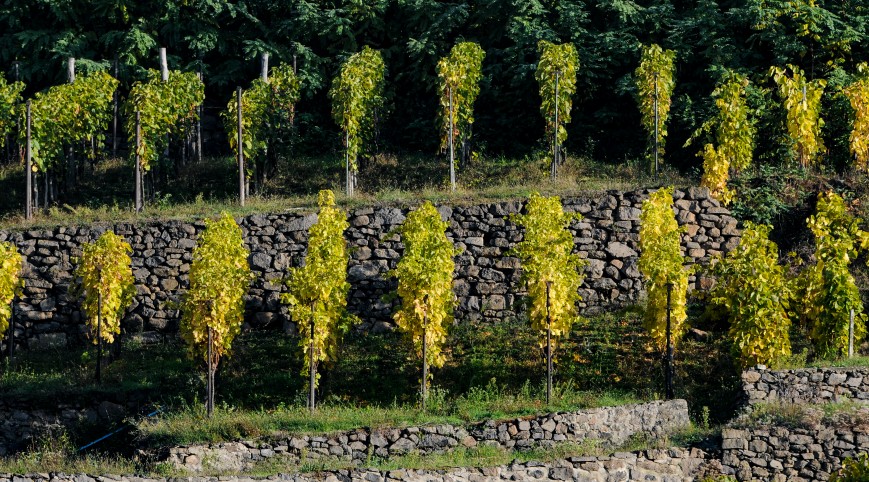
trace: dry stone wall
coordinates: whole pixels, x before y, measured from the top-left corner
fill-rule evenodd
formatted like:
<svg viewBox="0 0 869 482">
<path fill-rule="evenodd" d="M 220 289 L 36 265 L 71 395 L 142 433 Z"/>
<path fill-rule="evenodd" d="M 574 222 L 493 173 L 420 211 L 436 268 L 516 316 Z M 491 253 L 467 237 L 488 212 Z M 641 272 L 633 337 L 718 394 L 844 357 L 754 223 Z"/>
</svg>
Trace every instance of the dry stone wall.
<svg viewBox="0 0 869 482">
<path fill-rule="evenodd" d="M 698 449 L 685 450 L 679 448 L 666 450 L 649 450 L 630 453 L 617 453 L 611 456 L 597 457 L 572 457 L 547 463 L 535 462 L 515 463 L 503 466 L 476 468 L 460 468 L 444 470 L 395 470 L 383 471 L 371 469 L 340 470 L 298 474 L 280 474 L 265 478 L 256 478 L 240 476 L 220 476 L 219 480 L 225 482 L 501 482 L 507 480 L 527 481 L 532 480 L 543 482 L 553 481 L 624 482 L 679 482 L 695 480 L 705 471 L 708 462 L 704 453 Z M 0 482 L 171 482 L 175 481 L 196 482 L 215 482 L 216 477 L 197 476 L 181 478 L 153 478 L 134 476 L 98 476 L 83 474 L 72 474 L 52 473 L 22 475 L 0 474 Z"/>
<path fill-rule="evenodd" d="M 126 332 L 177 332 L 179 314 L 172 304 L 187 289 L 192 250 L 205 223 L 169 221 L 155 224 L 69 227 L 41 230 L 0 232 L 0 241 L 12 241 L 26 258 L 24 295 L 14 303 L 17 339 L 32 347 L 59 345 L 81 338 L 84 329 L 79 301 L 68 296 L 75 257 L 80 255 L 82 242 L 91 242 L 109 227 L 133 245 L 132 260 L 137 292 L 132 306 L 121 325 Z M 523 208 L 522 200 L 469 206 L 440 206 L 439 211 L 449 223 L 448 236 L 462 252 L 457 256 L 454 288 L 458 300 L 457 319 L 493 322 L 521 317 L 520 298 L 526 293 L 521 285 L 518 259 L 509 255 L 510 248 L 522 239 L 522 231 L 509 218 Z M 581 213 L 585 219 L 572 223 L 576 253 L 589 260 L 586 280 L 580 291 L 586 312 L 620 307 L 637 301 L 644 294 L 637 262 L 640 206 L 648 196 L 647 189 L 629 192 L 610 191 L 590 196 L 563 199 L 565 210 Z M 388 235 L 403 222 L 408 210 L 394 207 L 358 208 L 349 213 L 350 228 L 344 233 L 352 252 L 348 273 L 351 284 L 349 308 L 363 319 L 361 329 L 388 330 L 395 302 L 383 298 L 394 290 L 396 283 L 383 277 L 396 264 L 404 248 L 396 235 Z M 246 300 L 246 320 L 253 326 L 282 326 L 292 332 L 293 326 L 279 300 L 286 268 L 302 264 L 307 242 L 307 230 L 316 220 L 316 215 L 291 213 L 257 214 L 240 219 L 246 245 L 252 251 L 249 261 L 257 277 Z M 705 189 L 692 188 L 674 193 L 677 220 L 684 228 L 683 249 L 690 262 L 702 263 L 738 244 L 737 222 Z M 709 280 L 691 277 L 691 288 L 705 288 Z"/>
<path fill-rule="evenodd" d="M 810 368 L 786 370 L 770 370 L 761 364 L 742 372 L 743 392 L 745 400 L 749 405 L 767 402 L 800 403 L 818 403 L 854 400 L 869 402 L 869 367 L 829 368 Z"/>
<path fill-rule="evenodd" d="M 257 462 L 274 457 L 280 457 L 297 464 L 325 458 L 337 459 L 360 464 L 373 456 L 384 458 L 411 453 L 425 454 L 446 452 L 458 447 L 495 446 L 507 449 L 526 449 L 569 441 L 597 440 L 602 446 L 613 448 L 624 443 L 636 434 L 644 434 L 654 438 L 660 438 L 673 431 L 690 425 L 686 400 L 672 400 L 549 414 L 533 418 L 524 418 L 499 422 L 492 420 L 470 427 L 464 427 L 445 424 L 428 426 L 369 430 L 361 429 L 329 435 L 313 436 L 295 436 L 268 440 L 173 447 L 161 458 L 176 467 L 197 473 L 203 470 L 222 472 L 248 470 Z"/>
</svg>

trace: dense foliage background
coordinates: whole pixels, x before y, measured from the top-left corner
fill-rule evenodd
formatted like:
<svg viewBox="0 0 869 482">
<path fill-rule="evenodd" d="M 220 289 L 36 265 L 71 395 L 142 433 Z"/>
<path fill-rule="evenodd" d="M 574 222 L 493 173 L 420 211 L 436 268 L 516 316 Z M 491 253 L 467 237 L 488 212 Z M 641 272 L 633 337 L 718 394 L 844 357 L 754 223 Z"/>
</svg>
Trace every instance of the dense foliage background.
<svg viewBox="0 0 869 482">
<path fill-rule="evenodd" d="M 830 156 L 840 167 L 847 159 L 847 101 L 835 96 L 836 87 L 846 83 L 858 62 L 869 60 L 866 38 L 869 27 L 869 0 L 462 0 L 451 2 L 428 0 L 34 0 L 3 0 L 0 4 L 0 67 L 12 78 L 16 61 L 20 78 L 28 84 L 27 95 L 66 80 L 65 58 L 75 56 L 80 70 L 110 68 L 117 57 L 123 93 L 150 68 L 158 67 L 158 47 L 168 47 L 170 69 L 203 70 L 207 87 L 207 105 L 215 110 L 225 105 L 235 85 L 247 86 L 258 74 L 260 52 L 269 52 L 273 63 L 291 63 L 296 55 L 302 83 L 302 101 L 298 108 L 300 135 L 309 150 L 340 149 L 340 137 L 329 117 L 328 86 L 343 60 L 366 45 L 382 51 L 387 67 L 387 114 L 378 138 L 379 145 L 392 152 L 421 151 L 434 152 L 438 147 L 436 62 L 459 40 L 477 41 L 486 52 L 480 96 L 477 103 L 474 139 L 485 152 L 518 155 L 543 146 L 543 126 L 533 73 L 538 59 L 537 40 L 575 43 L 580 64 L 573 121 L 568 127 L 567 151 L 617 162 L 642 155 L 646 144 L 633 94 L 631 75 L 639 60 L 639 44 L 656 42 L 677 52 L 676 86 L 667 150 L 670 160 L 683 167 L 699 166 L 695 147 L 680 147 L 711 112 L 710 94 L 724 67 L 748 74 L 756 87 L 750 100 L 757 114 L 764 114 L 759 136 L 771 140 L 783 136 L 777 98 L 759 87 L 770 88 L 769 66 L 791 64 L 802 67 L 810 77 L 830 79 L 824 108 L 842 118 L 828 122 L 828 132 L 836 132 L 837 140 L 829 140 Z M 757 154 L 766 161 L 780 158 L 780 144 L 768 143 Z"/>
</svg>

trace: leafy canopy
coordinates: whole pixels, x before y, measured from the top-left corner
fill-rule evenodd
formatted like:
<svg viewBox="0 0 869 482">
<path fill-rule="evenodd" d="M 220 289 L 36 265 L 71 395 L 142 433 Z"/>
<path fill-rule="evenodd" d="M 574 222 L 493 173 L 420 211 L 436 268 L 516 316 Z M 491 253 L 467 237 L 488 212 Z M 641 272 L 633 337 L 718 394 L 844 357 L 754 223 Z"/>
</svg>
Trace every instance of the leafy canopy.
<svg viewBox="0 0 869 482">
<path fill-rule="evenodd" d="M 850 311 L 855 311 L 855 345 L 865 337 L 867 316 L 864 312 L 862 300 L 855 280 L 849 269 L 851 260 L 856 259 L 859 250 L 869 248 L 869 233 L 862 231 L 859 226 L 859 219 L 852 215 L 842 197 L 832 191 L 819 194 L 815 215 L 809 217 L 807 223 L 815 238 L 816 247 L 815 254 L 816 263 L 804 271 L 802 280 L 802 314 L 808 322 L 810 336 L 820 356 L 826 358 L 835 357 L 847 351 Z"/>
<path fill-rule="evenodd" d="M 850 152 L 854 160 L 855 168 L 864 171 L 869 171 L 869 64 L 863 62 L 857 66 L 858 78 L 850 85 L 844 91 L 854 112 L 854 120 L 852 129 L 849 139 Z"/>
<path fill-rule="evenodd" d="M 729 335 L 741 366 L 746 367 L 758 364 L 767 364 L 790 355 L 791 351 L 789 336 L 790 320 L 788 313 L 793 297 L 785 266 L 779 265 L 778 246 L 767 238 L 772 227 L 748 222 L 743 230 L 739 245 L 715 264 L 714 271 L 718 280 L 712 294 L 712 302 L 722 306 L 726 309 L 730 323 Z"/>
<path fill-rule="evenodd" d="M 574 253 L 573 235 L 568 229 L 571 222 L 582 219 L 580 213 L 565 213 L 558 196 L 545 197 L 533 192 L 525 206 L 526 214 L 513 216 L 512 220 L 526 230 L 523 239 L 511 252 L 521 260 L 522 278 L 528 289 L 529 299 L 529 317 L 533 328 L 541 333 L 541 346 L 545 346 L 545 337 L 550 318 L 552 334 L 555 340 L 568 334 L 578 318 L 576 303 L 582 300 L 578 292 L 584 278 L 582 271 L 587 262 Z M 548 319 L 547 314 L 547 283 L 549 287 Z"/>
<path fill-rule="evenodd" d="M 365 145 L 373 136 L 376 126 L 377 114 L 384 104 L 385 63 L 380 52 L 365 46 L 362 51 L 352 55 L 343 65 L 338 76 L 334 78 L 329 94 L 332 100 L 332 114 L 335 121 L 346 135 L 345 143 L 351 171 L 358 171 L 357 157 L 364 152 Z"/>
<path fill-rule="evenodd" d="M 826 83 L 824 79 L 807 80 L 805 74 L 800 68 L 789 64 L 787 68 L 793 74 L 789 77 L 785 68 L 775 67 L 770 68 L 770 74 L 779 88 L 779 94 L 784 103 L 787 114 L 787 131 L 790 138 L 793 158 L 805 169 L 817 163 L 819 156 L 825 149 L 821 135 L 824 122 L 821 116 L 821 101 Z"/>
<path fill-rule="evenodd" d="M 305 363 L 303 373 L 308 373 L 312 363 L 335 360 L 341 336 L 349 329 L 352 319 L 346 312 L 347 298 L 350 286 L 347 280 L 347 268 L 349 255 L 343 233 L 349 225 L 344 212 L 335 205 L 334 194 L 329 190 L 321 190 L 318 196 L 319 212 L 317 222 L 310 228 L 307 252 L 304 267 L 290 269 L 286 283 L 289 291 L 281 295 L 281 300 L 289 305 L 290 316 L 297 324 L 300 335 L 299 346 L 303 349 Z M 313 336 L 313 354 L 310 346 Z"/>
<path fill-rule="evenodd" d="M 654 150 L 656 129 L 657 127 L 658 155 L 664 155 L 664 140 L 667 134 L 667 125 L 671 104 L 671 97 L 675 86 L 674 73 L 675 51 L 665 50 L 655 43 L 648 46 L 641 45 L 641 61 L 634 74 L 638 97 L 638 102 L 643 124 L 651 140 L 650 151 Z M 656 127 L 656 111 L 658 116 Z"/>
<path fill-rule="evenodd" d="M 84 243 L 75 273 L 79 283 L 72 285 L 76 296 L 85 295 L 82 307 L 87 316 L 87 322 L 93 343 L 97 344 L 99 337 L 110 344 L 114 341 L 114 336 L 120 333 L 122 316 L 131 303 L 135 294 L 134 278 L 132 272 L 130 255 L 133 249 L 123 238 L 110 231 L 106 231 L 93 243 Z M 101 330 L 98 328 L 101 314 Z M 101 295 L 102 310 L 99 309 Z"/>
<path fill-rule="evenodd" d="M 208 219 L 193 251 L 193 258 L 189 273 L 190 286 L 182 301 L 181 335 L 188 345 L 192 356 L 205 360 L 207 364 L 216 367 L 221 357 L 229 354 L 234 337 L 240 332 L 244 311 L 244 296 L 252 279 L 252 274 L 247 261 L 249 252 L 244 245 L 241 229 L 230 215 L 224 212 L 216 219 Z M 212 330 L 213 346 L 213 360 L 207 360 L 208 328 Z"/>
<path fill-rule="evenodd" d="M 433 205 L 428 201 L 410 213 L 398 230 L 405 249 L 396 268 L 388 273 L 398 278 L 397 292 L 401 300 L 400 309 L 394 314 L 394 319 L 399 328 L 410 336 L 418 355 L 422 357 L 423 332 L 426 340 L 426 358 L 423 363 L 436 367 L 442 367 L 446 359 L 442 346 L 446 338 L 446 328 L 452 320 L 455 297 L 452 290 L 454 263 L 453 258 L 458 252 L 446 235 L 447 224 Z"/>
<path fill-rule="evenodd" d="M 437 65 L 439 102 L 440 102 L 441 150 L 447 149 L 449 145 L 450 113 L 450 89 L 452 93 L 452 103 L 454 130 L 454 139 L 461 143 L 470 139 L 471 127 L 474 122 L 473 107 L 480 90 L 479 82 L 482 76 L 482 64 L 485 53 L 478 43 L 471 42 L 460 42 L 453 46 L 448 56 L 439 60 Z"/>
<path fill-rule="evenodd" d="M 662 349 L 666 347 L 667 297 L 668 284 L 672 287 L 671 296 L 671 323 L 672 341 L 675 346 L 687 330 L 685 322 L 687 318 L 686 307 L 688 272 L 683 266 L 685 260 L 681 253 L 680 243 L 683 230 L 678 226 L 673 209 L 673 187 L 660 189 L 650 194 L 649 199 L 644 201 L 641 208 L 639 240 L 640 253 L 639 268 L 645 279 L 648 302 L 645 314 L 645 323 L 655 344 Z"/>
<path fill-rule="evenodd" d="M 15 296 L 20 294 L 23 286 L 23 282 L 20 278 L 23 262 L 23 258 L 18 252 L 14 244 L 7 242 L 0 242 L 0 341 L 2 339 L 9 327 L 9 321 L 12 316 L 12 309 L 10 304 Z"/>
<path fill-rule="evenodd" d="M 558 126 L 557 141 L 560 146 L 567 138 L 566 126 L 571 120 L 572 98 L 576 91 L 576 81 L 579 64 L 577 51 L 573 43 L 555 44 L 541 39 L 538 43 L 539 59 L 535 73 L 535 78 L 538 82 L 540 96 L 542 100 L 540 110 L 546 122 L 546 139 L 553 139 L 555 135 L 555 114 L 557 108 L 558 114 Z M 555 79 L 558 73 L 558 99 L 557 106 L 555 96 L 556 90 Z"/>
</svg>

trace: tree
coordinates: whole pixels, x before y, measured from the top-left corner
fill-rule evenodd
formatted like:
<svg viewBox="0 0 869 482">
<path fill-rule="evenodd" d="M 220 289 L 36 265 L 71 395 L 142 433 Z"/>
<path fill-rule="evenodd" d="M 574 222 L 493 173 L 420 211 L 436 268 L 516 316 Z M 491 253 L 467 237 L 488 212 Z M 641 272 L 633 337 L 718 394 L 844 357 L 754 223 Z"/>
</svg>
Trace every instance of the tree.
<svg viewBox="0 0 869 482">
<path fill-rule="evenodd" d="M 671 103 L 671 97 L 675 86 L 674 71 L 675 52 L 662 49 L 657 43 L 647 46 L 640 46 L 642 50 L 640 64 L 634 72 L 638 95 L 638 101 L 643 125 L 647 131 L 650 139 L 650 149 L 654 157 L 654 172 L 658 171 L 659 156 L 664 155 L 664 140 L 667 134 L 667 124 Z"/>
<path fill-rule="evenodd" d="M 530 302 L 529 317 L 532 327 L 540 333 L 540 345 L 545 355 L 547 370 L 547 404 L 551 400 L 552 366 L 558 339 L 567 335 L 578 318 L 576 303 L 582 300 L 578 292 L 584 278 L 581 271 L 587 263 L 572 252 L 574 247 L 573 236 L 567 228 L 571 222 L 582 219 L 580 213 L 564 213 L 559 197 L 545 197 L 533 192 L 525 207 L 526 214 L 513 216 L 512 220 L 525 229 L 524 238 L 511 252 L 521 260 L 522 279 L 527 287 Z"/>
<path fill-rule="evenodd" d="M 78 282 L 70 286 L 76 298 L 83 294 L 85 298 L 82 304 L 82 308 L 87 316 L 87 323 L 92 343 L 98 344 L 98 351 L 96 375 L 98 382 L 101 378 L 102 348 L 103 341 L 113 344 L 115 335 L 120 334 L 123 314 L 132 302 L 135 292 L 134 279 L 131 267 L 131 246 L 120 236 L 111 231 L 106 231 L 93 243 L 84 243 L 75 273 Z"/>
<path fill-rule="evenodd" d="M 847 351 L 850 316 L 851 310 L 855 312 L 854 337 L 856 343 L 865 338 L 867 317 L 864 312 L 860 292 L 849 270 L 850 261 L 856 258 L 859 250 L 869 248 L 869 234 L 859 229 L 859 220 L 850 213 L 842 197 L 831 191 L 819 195 L 815 215 L 809 217 L 807 223 L 815 238 L 815 264 L 806 269 L 802 275 L 801 310 L 809 326 L 809 334 L 819 355 L 825 358 L 838 356 Z"/>
<path fill-rule="evenodd" d="M 753 153 L 755 128 L 749 117 L 745 89 L 749 81 L 745 76 L 729 70 L 722 81 L 712 93 L 718 113 L 712 122 L 715 124 L 715 138 L 717 145 L 707 144 L 699 155 L 704 159 L 701 186 L 708 187 L 711 193 L 725 204 L 729 204 L 733 199 L 734 193 L 727 185 L 731 170 L 738 172 L 746 168 L 751 162 Z"/>
<path fill-rule="evenodd" d="M 743 368 L 759 364 L 768 364 L 791 354 L 791 347 L 789 337 L 790 320 L 788 313 L 793 296 L 785 267 L 779 264 L 778 246 L 767 238 L 772 228 L 767 225 L 758 225 L 748 222 L 743 230 L 739 245 L 715 264 L 716 284 L 712 292 L 712 302 L 725 307 L 730 323 L 729 335 L 740 364 Z"/>
<path fill-rule="evenodd" d="M 427 389 L 429 381 L 428 366 L 441 367 L 446 362 L 442 347 L 446 337 L 446 327 L 451 322 L 455 297 L 452 290 L 454 263 L 453 258 L 458 252 L 445 234 L 448 224 L 442 221 L 437 209 L 428 200 L 409 215 L 398 230 L 405 249 L 395 270 L 390 271 L 389 275 L 398 278 L 398 294 L 401 299 L 401 306 L 394 316 L 398 328 L 409 335 L 416 351 L 422 361 L 423 375 L 421 381 L 421 400 L 423 411 L 426 407 Z"/>
<path fill-rule="evenodd" d="M 570 122 L 571 118 L 572 97 L 576 90 L 576 76 L 579 65 L 577 50 L 572 43 L 554 44 L 545 40 L 539 40 L 538 45 L 540 57 L 535 74 L 539 87 L 542 100 L 540 110 L 546 121 L 546 139 L 552 139 L 552 148 L 553 158 L 551 164 L 551 176 L 553 180 L 557 177 L 557 167 L 562 161 L 560 154 L 560 147 L 567 137 L 566 125 Z"/>
<path fill-rule="evenodd" d="M 205 229 L 200 235 L 195 248 L 189 274 L 190 286 L 181 303 L 182 317 L 180 329 L 182 338 L 187 342 L 191 356 L 205 361 L 208 374 L 207 385 L 208 390 L 206 408 L 210 417 L 214 406 L 214 375 L 221 357 L 229 354 L 233 340 L 240 331 L 244 313 L 244 296 L 252 279 L 252 273 L 247 261 L 249 252 L 244 245 L 241 229 L 230 215 L 224 212 L 216 220 L 205 220 Z"/>
<path fill-rule="evenodd" d="M 343 233 L 349 225 L 344 212 L 335 205 L 334 194 L 329 190 L 319 191 L 318 202 L 320 209 L 317 222 L 310 228 L 307 252 L 304 267 L 290 269 L 286 283 L 289 291 L 281 295 L 281 300 L 289 305 L 290 315 L 297 324 L 301 336 L 299 342 L 304 354 L 304 367 L 309 376 L 309 409 L 315 410 L 315 391 L 319 377 L 317 370 L 318 363 L 336 359 L 339 340 L 352 324 L 352 318 L 346 313 L 347 297 L 350 285 L 347 281 L 347 268 L 349 257 Z"/>
<path fill-rule="evenodd" d="M 854 167 L 859 170 L 869 171 L 869 64 L 863 62 L 857 66 L 858 78 L 850 85 L 844 91 L 854 112 L 854 121 L 849 140 L 850 150 L 854 160 Z"/>
<path fill-rule="evenodd" d="M 15 296 L 19 295 L 23 284 L 20 278 L 23 262 L 23 258 L 12 243 L 6 242 L 0 242 L 0 341 L 8 330 L 13 314 L 12 308 L 10 304 Z"/>
<path fill-rule="evenodd" d="M 680 243 L 683 230 L 678 226 L 673 209 L 673 188 L 664 188 L 651 193 L 648 199 L 644 201 L 641 208 L 639 240 L 640 253 L 639 268 L 645 278 L 648 301 L 645 314 L 645 323 L 656 346 L 660 349 L 669 349 L 666 326 L 670 325 L 671 337 L 670 343 L 674 346 L 686 331 L 686 302 L 688 279 L 688 272 L 683 266 L 685 260 L 681 253 Z M 668 321 L 668 300 L 670 304 L 670 315 Z"/>
<path fill-rule="evenodd" d="M 786 68 L 791 71 L 792 75 L 788 77 L 786 69 L 775 67 L 770 68 L 770 74 L 779 88 L 779 93 L 787 113 L 787 129 L 791 144 L 793 158 L 805 169 L 816 163 L 818 157 L 825 149 L 821 135 L 821 130 L 824 125 L 824 120 L 820 117 L 821 109 L 821 100 L 826 83 L 824 79 L 807 80 L 804 73 L 800 68 L 789 64 Z"/>
<path fill-rule="evenodd" d="M 467 160 L 467 147 L 471 134 L 471 128 L 474 122 L 473 107 L 480 89 L 479 84 L 482 73 L 481 68 L 485 53 L 476 42 L 459 42 L 451 50 L 450 55 L 441 59 L 437 65 L 438 76 L 440 81 L 438 87 L 440 101 L 441 145 L 442 150 L 449 149 L 450 175 L 451 189 L 456 189 L 454 150 L 457 138 L 462 148 L 463 165 Z"/>
<path fill-rule="evenodd" d="M 358 156 L 365 152 L 366 144 L 374 135 L 379 113 L 384 103 L 384 92 L 385 65 L 381 53 L 366 46 L 362 51 L 352 55 L 343 65 L 338 76 L 334 78 L 329 94 L 332 100 L 332 113 L 333 117 L 344 133 L 346 180 L 347 195 L 353 195 L 357 183 L 358 163 Z"/>
</svg>

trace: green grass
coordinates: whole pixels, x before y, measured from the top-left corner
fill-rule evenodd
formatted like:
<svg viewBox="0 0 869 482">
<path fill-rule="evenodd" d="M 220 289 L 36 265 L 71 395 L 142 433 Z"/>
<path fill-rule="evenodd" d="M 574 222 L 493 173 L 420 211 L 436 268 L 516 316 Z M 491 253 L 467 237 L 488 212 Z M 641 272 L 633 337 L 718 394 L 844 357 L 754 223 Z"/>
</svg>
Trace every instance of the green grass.
<svg viewBox="0 0 869 482">
<path fill-rule="evenodd" d="M 845 426 L 855 428 L 859 425 L 869 428 L 869 406 L 859 401 L 846 400 L 844 401 L 812 404 L 808 403 L 794 403 L 774 402 L 758 404 L 752 407 L 752 411 L 734 421 L 734 426 L 745 428 L 760 425 L 774 425 L 795 428 L 811 428 L 819 425 L 824 426 Z"/>
<path fill-rule="evenodd" d="M 280 406 L 274 409 L 248 410 L 225 407 L 217 410 L 209 419 L 200 405 L 172 411 L 159 417 L 143 420 L 137 427 L 140 439 L 150 446 L 176 445 L 249 439 L 288 434 L 318 434 L 350 430 L 362 427 L 378 428 L 415 426 L 442 423 L 461 425 L 489 419 L 508 419 L 535 414 L 595 407 L 640 403 L 634 396 L 613 392 L 580 392 L 567 385 L 556 386 L 551 403 L 547 404 L 541 399 L 541 389 L 532 390 L 527 383 L 518 392 L 494 385 L 473 389 L 467 393 L 448 399 L 444 390 L 436 390 L 425 414 L 414 405 L 398 404 L 362 407 L 328 403 L 320 406 L 312 415 L 304 406 Z"/>
<path fill-rule="evenodd" d="M 532 192 L 568 195 L 612 189 L 629 189 L 661 185 L 689 186 L 697 182 L 668 169 L 658 180 L 647 173 L 643 164 L 635 162 L 615 165 L 570 157 L 561 169 L 559 181 L 549 181 L 547 166 L 538 158 L 492 158 L 475 161 L 459 172 L 459 188 L 453 193 L 446 182 L 449 170 L 443 159 L 417 154 L 400 156 L 379 155 L 361 166 L 358 194 L 352 198 L 343 197 L 342 169 L 335 159 L 320 157 L 301 157 L 281 164 L 278 174 L 247 200 L 244 208 L 237 204 L 237 168 L 231 158 L 212 158 L 180 168 L 179 173 L 161 173 L 145 210 L 140 215 L 132 211 L 132 169 L 120 158 L 101 161 L 81 179 L 81 183 L 46 212 L 41 212 L 31 221 L 23 220 L 21 209 L 23 202 L 23 172 L 20 166 L 0 167 L 0 188 L 6 193 L 0 203 L 0 229 L 26 229 L 105 222 L 146 222 L 156 219 L 191 219 L 212 216 L 222 211 L 238 216 L 261 212 L 312 211 L 316 209 L 316 192 L 322 188 L 336 191 L 338 204 L 346 208 L 375 205 L 415 205 L 425 200 L 450 204 L 469 204 L 527 197 Z"/>
</svg>

